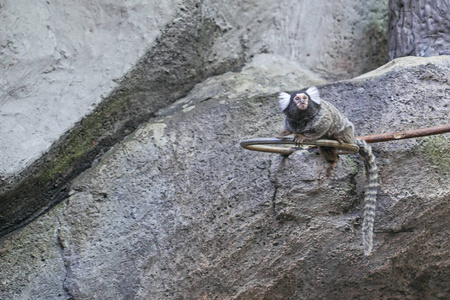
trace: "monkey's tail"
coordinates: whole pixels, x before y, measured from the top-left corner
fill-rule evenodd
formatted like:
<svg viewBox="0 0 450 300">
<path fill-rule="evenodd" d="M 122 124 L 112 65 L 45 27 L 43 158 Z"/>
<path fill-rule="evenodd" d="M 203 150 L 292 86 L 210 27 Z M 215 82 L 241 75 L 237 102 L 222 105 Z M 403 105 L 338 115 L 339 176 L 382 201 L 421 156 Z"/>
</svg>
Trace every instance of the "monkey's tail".
<svg viewBox="0 0 450 300">
<path fill-rule="evenodd" d="M 368 183 L 366 187 L 365 198 L 364 219 L 362 228 L 363 234 L 363 238 L 364 252 L 366 256 L 370 255 L 372 250 L 373 242 L 373 230 L 374 220 L 376 209 L 376 201 L 378 186 L 378 179 L 377 166 L 375 161 L 375 157 L 372 152 L 372 148 L 363 140 L 355 139 L 355 143 L 359 146 L 359 153 L 363 159 L 365 167 Z"/>
</svg>

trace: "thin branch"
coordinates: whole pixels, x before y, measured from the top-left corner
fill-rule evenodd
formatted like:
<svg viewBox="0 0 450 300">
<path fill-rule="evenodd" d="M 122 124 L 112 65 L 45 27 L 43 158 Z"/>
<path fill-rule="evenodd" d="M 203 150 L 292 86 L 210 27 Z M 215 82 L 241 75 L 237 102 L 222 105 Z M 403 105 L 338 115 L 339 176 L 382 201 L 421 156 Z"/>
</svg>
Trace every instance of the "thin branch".
<svg viewBox="0 0 450 300">
<path fill-rule="evenodd" d="M 446 133 L 450 132 L 450 124 L 445 124 L 447 125 L 443 125 L 425 128 L 411 130 L 394 132 L 385 133 L 369 135 L 365 136 L 358 137 L 356 138 L 364 140 L 368 143 L 375 143 L 388 141 L 420 137 L 426 136 Z"/>
<path fill-rule="evenodd" d="M 297 146 L 293 138 L 287 137 L 281 138 L 264 138 L 245 140 L 239 144 L 244 148 L 250 150 L 266 152 L 279 153 L 285 155 L 289 155 L 296 151 L 302 149 Z M 413 138 L 446 133 L 450 132 L 450 124 L 431 127 L 411 130 L 370 135 L 358 137 L 357 138 L 367 141 L 369 143 L 373 143 L 404 139 Z M 307 149 L 311 149 L 317 146 L 325 146 L 338 148 L 339 154 L 344 154 L 355 153 L 357 150 L 357 146 L 352 144 L 341 144 L 333 140 L 321 140 L 311 141 L 305 140 L 304 145 L 310 145 Z M 294 147 L 284 147 L 290 144 L 294 144 Z M 356 149 L 351 148 L 356 146 Z M 272 146 L 274 145 L 281 145 L 279 146 Z"/>
</svg>

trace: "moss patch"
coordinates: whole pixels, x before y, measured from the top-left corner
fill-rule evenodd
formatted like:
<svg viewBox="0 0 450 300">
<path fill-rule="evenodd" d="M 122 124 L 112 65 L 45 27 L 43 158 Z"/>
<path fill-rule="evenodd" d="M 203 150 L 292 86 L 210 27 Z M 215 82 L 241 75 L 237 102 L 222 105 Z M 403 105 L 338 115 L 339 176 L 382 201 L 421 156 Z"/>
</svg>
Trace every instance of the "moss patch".
<svg viewBox="0 0 450 300">
<path fill-rule="evenodd" d="M 430 163 L 437 167 L 440 173 L 446 174 L 450 173 L 450 140 L 443 135 L 436 135 L 427 137 L 421 142 L 420 146 L 420 150 L 425 156 Z"/>
<path fill-rule="evenodd" d="M 51 163 L 43 169 L 42 180 L 53 180 L 56 175 L 66 173 L 75 162 L 97 146 L 104 136 L 109 127 L 107 123 L 111 123 L 112 127 L 117 119 L 121 119 L 129 104 L 126 97 L 115 97 L 109 101 L 101 103 L 93 113 L 87 117 L 69 134 L 60 150 L 59 154 L 56 160 Z M 109 128 L 112 132 L 114 128 Z"/>
</svg>

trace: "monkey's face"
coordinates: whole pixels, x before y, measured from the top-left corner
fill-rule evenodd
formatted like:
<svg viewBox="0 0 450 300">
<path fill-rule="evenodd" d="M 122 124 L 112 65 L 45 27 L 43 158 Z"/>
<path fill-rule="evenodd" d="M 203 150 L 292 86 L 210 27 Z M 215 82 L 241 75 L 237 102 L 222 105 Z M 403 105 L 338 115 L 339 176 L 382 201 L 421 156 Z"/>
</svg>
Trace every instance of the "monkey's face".
<svg viewBox="0 0 450 300">
<path fill-rule="evenodd" d="M 298 109 L 302 110 L 306 110 L 308 106 L 308 104 L 309 98 L 307 94 L 303 93 L 296 93 L 298 94 L 294 94 L 293 100 L 296 105 Z"/>
</svg>

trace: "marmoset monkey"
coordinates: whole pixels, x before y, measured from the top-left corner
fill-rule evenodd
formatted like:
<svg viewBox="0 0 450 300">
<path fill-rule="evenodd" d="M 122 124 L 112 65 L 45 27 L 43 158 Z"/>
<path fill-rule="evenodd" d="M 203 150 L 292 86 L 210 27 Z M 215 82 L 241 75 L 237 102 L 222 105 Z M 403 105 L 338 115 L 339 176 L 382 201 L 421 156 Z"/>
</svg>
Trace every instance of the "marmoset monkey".
<svg viewBox="0 0 450 300">
<path fill-rule="evenodd" d="M 311 87 L 306 90 L 296 92 L 290 95 L 283 92 L 279 94 L 279 105 L 280 109 L 286 116 L 284 129 L 279 135 L 282 137 L 294 133 L 294 141 L 298 144 L 302 144 L 305 139 L 315 140 L 320 139 L 329 139 L 336 140 L 340 143 L 356 143 L 359 147 L 359 154 L 363 157 L 368 183 L 366 187 L 365 198 L 364 218 L 362 231 L 363 235 L 364 252 L 366 256 L 371 253 L 373 244 L 373 227 L 376 208 L 376 200 L 378 185 L 378 178 L 376 162 L 371 148 L 365 141 L 354 138 L 354 125 L 330 103 L 321 99 L 317 87 Z M 338 162 L 338 156 L 335 148 L 329 147 L 319 147 L 319 153 L 332 165 L 327 169 L 327 174 L 330 178 L 332 171 Z"/>
</svg>

